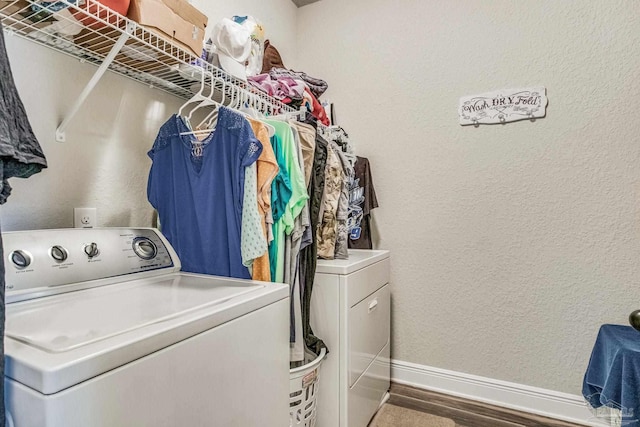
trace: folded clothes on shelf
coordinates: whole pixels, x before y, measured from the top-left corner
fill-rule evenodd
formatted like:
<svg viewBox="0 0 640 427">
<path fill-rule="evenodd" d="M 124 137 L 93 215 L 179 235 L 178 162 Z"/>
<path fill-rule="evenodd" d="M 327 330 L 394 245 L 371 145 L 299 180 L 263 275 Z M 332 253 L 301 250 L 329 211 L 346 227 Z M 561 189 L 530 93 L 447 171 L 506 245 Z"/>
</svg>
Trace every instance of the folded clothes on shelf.
<svg viewBox="0 0 640 427">
<path fill-rule="evenodd" d="M 305 84 L 300 80 L 285 76 L 278 78 L 274 78 L 269 74 L 261 74 L 256 76 L 248 77 L 248 82 L 253 86 L 261 90 L 279 100 L 290 104 L 293 101 L 302 101 L 305 89 Z"/>
<path fill-rule="evenodd" d="M 310 76 L 305 73 L 291 70 L 284 68 L 274 67 L 269 71 L 269 75 L 273 78 L 277 78 L 286 77 L 302 80 L 310 90 L 317 99 L 327 90 L 328 86 L 327 82 L 321 79 L 315 78 Z"/>
</svg>

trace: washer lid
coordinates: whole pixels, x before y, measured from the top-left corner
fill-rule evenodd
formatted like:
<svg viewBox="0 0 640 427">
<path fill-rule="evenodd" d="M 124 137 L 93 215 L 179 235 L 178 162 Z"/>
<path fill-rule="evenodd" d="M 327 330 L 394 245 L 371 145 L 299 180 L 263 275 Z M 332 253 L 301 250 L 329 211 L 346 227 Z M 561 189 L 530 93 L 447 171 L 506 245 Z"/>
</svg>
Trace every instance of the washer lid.
<svg viewBox="0 0 640 427">
<path fill-rule="evenodd" d="M 163 276 L 132 281 L 6 305 L 6 362 L 5 375 L 46 394 L 53 393 L 228 321 L 287 296 L 287 286 L 183 273 L 176 273 Z"/>
<path fill-rule="evenodd" d="M 316 273 L 333 274 L 345 275 L 352 273 L 389 257 L 389 250 L 368 250 L 350 249 L 348 252 L 349 258 L 345 260 L 336 259 L 334 260 L 326 260 L 318 259 Z"/>
</svg>

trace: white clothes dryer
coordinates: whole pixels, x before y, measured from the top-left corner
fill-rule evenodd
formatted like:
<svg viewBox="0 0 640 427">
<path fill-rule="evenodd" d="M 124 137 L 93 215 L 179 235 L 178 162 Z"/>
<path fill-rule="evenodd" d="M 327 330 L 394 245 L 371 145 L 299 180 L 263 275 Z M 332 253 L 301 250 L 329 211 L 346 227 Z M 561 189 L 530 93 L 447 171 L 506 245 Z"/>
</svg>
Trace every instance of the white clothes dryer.
<svg viewBox="0 0 640 427">
<path fill-rule="evenodd" d="M 313 330 L 326 344 L 330 351 L 320 370 L 319 377 L 317 427 L 366 427 L 387 394 L 390 384 L 390 256 L 387 250 L 349 250 L 349 258 L 345 260 L 318 260 L 311 303 L 310 322 Z"/>
</svg>

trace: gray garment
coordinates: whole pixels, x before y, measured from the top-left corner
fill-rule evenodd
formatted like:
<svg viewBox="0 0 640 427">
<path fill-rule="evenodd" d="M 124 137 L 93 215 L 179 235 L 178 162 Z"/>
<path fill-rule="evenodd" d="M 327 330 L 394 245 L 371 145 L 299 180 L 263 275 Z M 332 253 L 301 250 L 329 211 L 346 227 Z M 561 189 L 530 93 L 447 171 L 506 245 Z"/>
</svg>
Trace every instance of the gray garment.
<svg viewBox="0 0 640 427">
<path fill-rule="evenodd" d="M 293 128 L 298 131 L 298 141 L 302 156 L 301 167 L 305 176 L 306 185 L 309 187 L 311 175 L 313 172 L 313 164 L 315 155 L 316 135 L 316 131 L 314 127 L 308 124 L 295 121 L 289 121 Z M 304 227 L 300 249 L 301 250 L 310 245 L 313 240 L 313 230 L 311 226 L 310 215 L 310 202 L 308 201 L 301 215 L 307 218 L 303 223 Z"/>
<path fill-rule="evenodd" d="M 294 227 L 291 235 L 292 239 L 292 248 L 294 249 L 294 253 L 292 253 L 292 262 L 294 255 L 296 260 L 306 231 L 311 227 L 309 203 L 308 198 L 299 216 L 294 219 Z M 297 130 L 292 127 L 295 142 L 296 142 L 298 158 L 303 176 L 306 173 L 304 164 L 300 138 Z M 294 276 L 297 269 L 297 263 L 291 263 L 290 275 Z"/>
<path fill-rule="evenodd" d="M 334 255 L 335 259 L 348 259 L 348 240 L 349 234 L 348 225 L 349 201 L 349 183 L 353 180 L 354 170 L 353 165 L 349 160 L 348 156 L 343 152 L 337 144 L 333 147 L 338 154 L 345 175 L 340 196 L 336 215 L 337 225 L 337 234 Z M 332 142 L 331 144 L 336 144 Z"/>
<path fill-rule="evenodd" d="M 298 273 L 298 264 L 295 265 L 295 275 L 293 278 L 293 284 L 291 288 L 291 293 L 290 297 L 292 301 L 293 310 L 292 311 L 292 317 L 293 329 L 295 332 L 295 336 L 293 341 L 290 340 L 290 362 L 304 361 L 304 341 L 302 321 L 302 309 L 300 277 Z"/>
<path fill-rule="evenodd" d="M 1 300 L 0 321 L 0 352 L 1 350 L 0 359 L 0 371 L 4 376 L 4 340 L 5 318 L 5 276 L 4 253 L 2 245 L 1 236 L 0 234 L 0 296 Z M 5 427 L 5 423 L 6 419 L 4 401 L 4 386 L 0 390 L 0 397 L 2 400 L 0 403 L 0 427 Z M 2 162 L 0 162 L 0 170 L 2 167 Z M 1 28 L 0 32 L 2 32 Z"/>
<path fill-rule="evenodd" d="M 290 293 L 292 308 L 291 312 L 290 337 L 290 362 L 304 360 L 304 342 L 302 326 L 302 316 L 300 284 L 300 278 L 298 273 L 299 265 L 299 256 L 302 239 L 305 230 L 310 227 L 309 202 L 306 202 L 300 214 L 294 220 L 294 225 L 291 234 L 285 236 L 285 258 L 284 282 L 290 284 Z M 305 172 L 302 152 L 299 135 L 297 129 L 292 126 L 292 131 L 302 174 Z"/>
<path fill-rule="evenodd" d="M 25 110 L 14 83 L 6 50 L 2 28 L 0 23 L 0 147 L 0 160 L 3 164 L 2 185 L 0 192 L 0 204 L 5 203 L 11 192 L 11 187 L 7 180 L 12 177 L 27 178 L 47 167 L 47 163 L 42 150 L 33 132 Z"/>
<path fill-rule="evenodd" d="M 305 228 L 301 241 L 300 250 L 304 249 L 305 248 L 313 243 L 313 229 L 310 225 L 309 227 Z"/>
<path fill-rule="evenodd" d="M 0 177 L 2 184 L 0 191 L 0 204 L 5 203 L 11 192 L 11 188 L 7 180 L 12 177 L 26 178 L 38 172 L 47 167 L 47 163 L 42 150 L 33 132 L 13 79 L 5 46 L 4 33 L 0 21 Z M 0 239 L 0 373 L 4 375 L 4 340 L 5 318 L 5 279 L 4 256 Z M 0 427 L 5 427 L 4 388 L 0 388 Z"/>
<path fill-rule="evenodd" d="M 307 187 L 309 187 L 311 175 L 313 171 L 313 165 L 315 154 L 316 136 L 317 133 L 314 127 L 308 124 L 294 121 L 289 121 L 290 124 L 298 131 L 301 150 L 302 150 L 305 173 L 305 183 Z"/>
<path fill-rule="evenodd" d="M 306 214 L 308 219 L 308 202 L 307 202 L 299 215 L 295 218 L 291 234 L 285 236 L 285 254 L 284 258 L 285 262 L 284 282 L 289 284 L 293 283 L 293 279 L 296 274 L 297 264 L 296 260 L 300 249 L 300 244 L 304 230 L 303 220 L 306 208 Z M 293 135 L 296 152 L 302 174 L 304 175 L 304 164 L 302 160 L 302 154 L 299 141 L 299 135 L 297 129 L 291 125 L 292 136 Z"/>
</svg>

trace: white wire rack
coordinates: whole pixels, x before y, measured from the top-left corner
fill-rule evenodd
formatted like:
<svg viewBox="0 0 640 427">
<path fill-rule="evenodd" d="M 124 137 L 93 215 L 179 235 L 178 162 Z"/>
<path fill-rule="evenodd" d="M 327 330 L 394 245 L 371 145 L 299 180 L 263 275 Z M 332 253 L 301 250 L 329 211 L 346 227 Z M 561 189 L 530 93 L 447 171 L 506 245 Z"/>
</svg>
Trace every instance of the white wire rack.
<svg viewBox="0 0 640 427">
<path fill-rule="evenodd" d="M 79 4 L 74 4 L 72 0 L 54 0 L 47 3 L 36 2 L 32 0 L 0 0 L 0 17 L 6 34 L 19 36 L 62 52 L 78 59 L 99 67 L 56 131 L 56 139 L 60 142 L 65 141 L 65 129 L 73 117 L 107 69 L 187 100 L 196 92 L 202 68 L 226 83 L 221 86 L 231 98 L 240 91 L 250 93 L 252 97 L 259 99 L 262 106 L 272 114 L 291 112 L 295 110 L 216 67 L 204 61 L 175 42 L 126 18 L 94 0 L 78 0 Z"/>
</svg>

